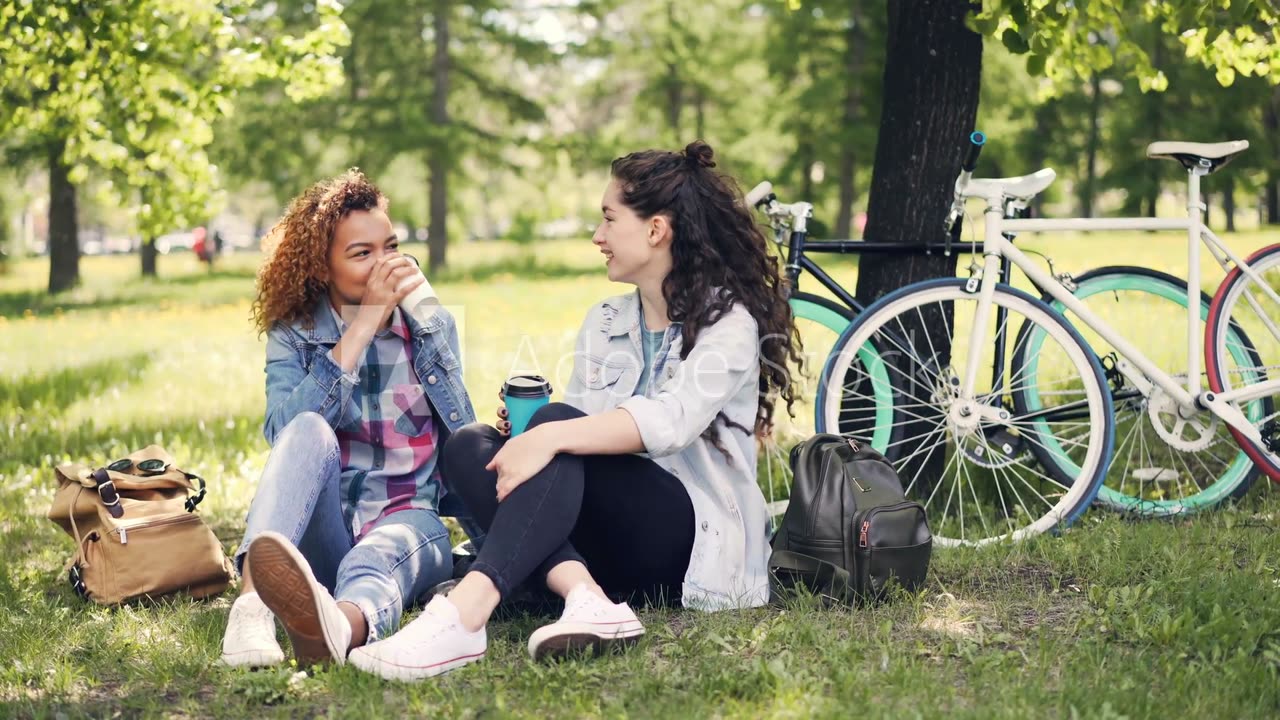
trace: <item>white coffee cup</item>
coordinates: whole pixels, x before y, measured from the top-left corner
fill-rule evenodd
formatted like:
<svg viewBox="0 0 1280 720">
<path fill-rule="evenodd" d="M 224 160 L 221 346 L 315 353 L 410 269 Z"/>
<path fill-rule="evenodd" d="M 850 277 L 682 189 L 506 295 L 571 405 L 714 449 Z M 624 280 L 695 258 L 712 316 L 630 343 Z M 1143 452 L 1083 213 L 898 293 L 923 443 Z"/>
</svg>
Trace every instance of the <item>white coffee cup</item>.
<svg viewBox="0 0 1280 720">
<path fill-rule="evenodd" d="M 420 325 L 433 315 L 440 306 L 440 302 L 438 297 L 413 256 L 405 255 L 413 261 L 416 273 L 405 279 L 397 289 L 401 289 L 418 278 L 422 278 L 422 283 L 402 300 L 399 305 L 403 311 L 409 313 Z"/>
</svg>

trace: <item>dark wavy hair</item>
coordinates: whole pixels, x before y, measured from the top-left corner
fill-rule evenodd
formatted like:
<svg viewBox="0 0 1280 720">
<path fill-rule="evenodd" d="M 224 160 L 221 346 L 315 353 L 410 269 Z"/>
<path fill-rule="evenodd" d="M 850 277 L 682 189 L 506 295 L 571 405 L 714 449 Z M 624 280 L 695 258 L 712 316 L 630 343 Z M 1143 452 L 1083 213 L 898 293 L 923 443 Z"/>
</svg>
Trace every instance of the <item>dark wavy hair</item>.
<svg viewBox="0 0 1280 720">
<path fill-rule="evenodd" d="M 714 152 L 706 142 L 694 141 L 681 153 L 654 150 L 638 151 L 612 161 L 611 174 L 619 184 L 623 204 L 645 220 L 662 214 L 673 228 L 672 269 L 661 284 L 671 322 L 682 322 L 682 359 L 686 359 L 696 343 L 699 334 L 740 302 L 756 321 L 761 342 L 759 401 L 754 431 L 757 436 L 767 435 L 772 429 L 776 398 L 782 397 L 791 416 L 795 398 L 790 368 L 800 364 L 801 343 L 789 305 L 787 282 L 779 269 L 778 258 L 768 251 L 768 241 L 744 203 L 741 190 L 733 178 L 715 170 Z M 714 422 L 702 435 L 724 453 Z M 753 431 L 731 421 L 721 412 L 717 419 L 748 434 Z"/>
</svg>

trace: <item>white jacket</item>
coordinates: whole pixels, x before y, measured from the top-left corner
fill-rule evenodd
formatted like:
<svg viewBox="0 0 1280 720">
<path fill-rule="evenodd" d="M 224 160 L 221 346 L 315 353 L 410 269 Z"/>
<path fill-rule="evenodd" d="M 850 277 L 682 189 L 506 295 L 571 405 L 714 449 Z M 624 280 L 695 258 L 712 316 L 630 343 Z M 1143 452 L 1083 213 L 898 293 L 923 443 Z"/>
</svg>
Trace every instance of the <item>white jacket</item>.
<svg viewBox="0 0 1280 720">
<path fill-rule="evenodd" d="M 702 329 L 690 354 L 682 362 L 680 324 L 669 327 L 651 368 L 651 381 L 645 394 L 632 396 L 643 368 L 641 304 L 637 292 L 604 300 L 590 310 L 577 337 L 573 371 L 564 401 L 590 415 L 620 407 L 633 415 L 649 457 L 681 480 L 690 497 L 696 518 L 695 540 L 681 595 L 685 606 L 708 610 L 751 607 L 766 604 L 769 594 L 767 571 L 769 521 L 763 495 L 757 485 L 755 427 L 759 396 L 760 339 L 755 319 L 740 305 L 735 305 L 715 323 Z M 715 421 L 721 445 L 728 451 L 728 458 L 701 435 Z M 744 432 L 715 419 L 722 411 L 732 422 L 753 432 Z"/>
</svg>

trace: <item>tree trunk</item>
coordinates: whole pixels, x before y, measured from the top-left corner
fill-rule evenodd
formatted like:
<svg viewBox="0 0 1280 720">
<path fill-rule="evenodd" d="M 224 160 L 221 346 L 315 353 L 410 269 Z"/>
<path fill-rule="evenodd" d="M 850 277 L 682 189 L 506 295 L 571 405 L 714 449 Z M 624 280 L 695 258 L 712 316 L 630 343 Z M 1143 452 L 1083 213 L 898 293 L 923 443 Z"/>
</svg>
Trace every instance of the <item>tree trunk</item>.
<svg viewBox="0 0 1280 720">
<path fill-rule="evenodd" d="M 1090 84 L 1091 94 L 1089 108 L 1089 125 L 1086 152 L 1086 161 L 1085 176 L 1080 187 L 1079 198 L 1081 217 L 1093 217 L 1093 206 L 1095 193 L 1097 172 L 1097 158 L 1100 141 L 1099 117 L 1101 104 L 1101 97 L 1100 76 L 1096 72 L 1091 75 Z"/>
<path fill-rule="evenodd" d="M 1280 224 L 1280 145 L 1276 145 L 1273 149 L 1272 155 L 1268 163 L 1269 168 L 1266 174 L 1265 196 L 1266 214 L 1266 223 L 1271 224 Z M 1263 118 L 1265 134 L 1274 144 L 1280 136 L 1280 87 L 1272 92 L 1271 101 L 1265 105 Z"/>
<path fill-rule="evenodd" d="M 1223 196 L 1222 200 L 1225 217 L 1225 232 L 1236 232 L 1235 219 L 1235 214 L 1236 208 L 1234 190 L 1234 180 L 1232 176 L 1228 175 L 1223 177 Z"/>
<path fill-rule="evenodd" d="M 880 242 L 916 243 L 941 240 L 943 226 L 968 133 L 973 130 L 978 105 L 982 58 L 982 37 L 966 28 L 965 17 L 971 6 L 966 0 L 889 0 L 889 31 L 883 87 L 896 89 L 884 97 L 868 207 L 866 236 Z M 937 254 L 904 256 L 868 255 L 861 257 L 857 288 L 857 299 L 868 304 L 886 293 L 910 283 L 954 274 L 955 258 Z"/>
<path fill-rule="evenodd" d="M 847 83 L 843 116 L 843 126 L 846 134 L 850 134 L 857 122 L 861 103 L 861 92 L 860 76 L 864 58 L 866 44 L 863 38 L 858 2 L 851 2 L 851 21 L 846 33 L 846 57 L 845 76 Z M 835 234 L 838 239 L 852 238 L 853 205 L 856 200 L 856 178 L 857 160 L 854 143 L 846 139 L 841 146 L 839 161 L 839 202 Z"/>
<path fill-rule="evenodd" d="M 158 253 L 155 243 L 155 238 L 145 238 L 140 247 L 141 265 L 141 272 L 143 277 L 157 277 L 157 267 Z"/>
<path fill-rule="evenodd" d="M 11 227 L 5 195 L 0 194 L 0 275 L 4 275 L 8 274 L 10 268 L 9 263 L 10 254 L 13 254 L 11 244 L 10 231 Z"/>
<path fill-rule="evenodd" d="M 694 102 L 695 126 L 695 139 L 706 140 L 705 117 L 705 93 L 703 87 L 699 86 L 695 89 Z M 679 142 L 683 142 L 682 138 Z"/>
<path fill-rule="evenodd" d="M 1150 217 L 1156 217 L 1157 204 L 1160 192 L 1160 168 L 1162 164 L 1148 160 L 1144 165 L 1145 183 L 1143 196 L 1140 202 L 1139 213 L 1144 211 L 1141 205 L 1145 205 L 1145 214 Z M 1162 132 L 1162 119 L 1166 96 L 1164 92 L 1147 92 L 1143 96 L 1146 125 L 1151 140 L 1160 140 Z M 1163 66 L 1165 35 L 1162 31 L 1156 31 L 1152 54 L 1152 63 L 1158 68 Z"/>
<path fill-rule="evenodd" d="M 865 236 L 880 242 L 917 243 L 939 241 L 968 134 L 973 130 L 978 105 L 982 60 L 982 37 L 967 28 L 964 20 L 971 7 L 967 0 L 889 0 L 887 45 L 883 87 L 892 89 L 883 100 L 870 195 Z M 919 352 L 902 353 L 885 359 L 898 367 L 899 377 L 924 379 L 904 388 L 903 402 L 928 409 L 934 382 L 924 369 L 950 366 L 951 340 L 944 328 L 954 326 L 943 312 L 925 312 L 918 323 L 907 322 L 900 328 Z M 902 256 L 867 254 L 860 258 L 856 297 L 864 304 L 907 284 L 955 274 L 956 255 L 914 253 Z M 943 474 L 945 453 L 927 452 L 899 470 L 915 480 L 914 497 L 925 497 Z M 904 428 L 907 437 L 923 439 L 939 419 L 922 410 Z M 845 417 L 866 417 L 868 408 L 857 399 L 870 389 L 855 387 L 841 402 Z M 917 448 L 908 443 L 904 453 L 909 457 Z M 864 384 L 845 377 L 844 386 Z"/>
<path fill-rule="evenodd" d="M 1057 117 L 1057 102 L 1053 99 L 1048 99 L 1036 107 L 1033 113 L 1034 125 L 1034 134 L 1029 145 L 1030 162 L 1028 168 L 1033 171 L 1045 167 L 1047 162 L 1047 148 L 1055 134 L 1055 121 Z M 1044 199 L 1044 193 L 1039 193 L 1031 202 L 1030 207 L 1033 217 L 1041 217 Z"/>
<path fill-rule="evenodd" d="M 446 148 L 438 145 L 431 150 L 428 162 L 429 182 L 429 209 L 428 270 L 435 271 L 443 269 L 446 265 L 449 160 Z M 441 129 L 448 128 L 450 123 L 448 105 L 450 75 L 449 28 L 451 5 L 449 0 L 435 0 L 433 23 L 435 46 L 432 70 L 434 84 L 431 105 L 431 116 L 434 127 Z"/>
<path fill-rule="evenodd" d="M 813 145 L 805 138 L 799 142 L 796 151 L 797 156 L 801 170 L 801 198 L 808 202 L 813 202 L 814 196 L 813 167 L 815 161 Z M 811 137 L 811 133 L 805 133 L 806 137 Z"/>
<path fill-rule="evenodd" d="M 48 286 L 48 293 L 57 293 L 74 287 L 80 280 L 76 189 L 68 177 L 69 170 L 63 158 L 65 140 L 59 139 L 49 146 L 50 199 L 48 228 L 49 236 L 50 272 Z"/>
</svg>

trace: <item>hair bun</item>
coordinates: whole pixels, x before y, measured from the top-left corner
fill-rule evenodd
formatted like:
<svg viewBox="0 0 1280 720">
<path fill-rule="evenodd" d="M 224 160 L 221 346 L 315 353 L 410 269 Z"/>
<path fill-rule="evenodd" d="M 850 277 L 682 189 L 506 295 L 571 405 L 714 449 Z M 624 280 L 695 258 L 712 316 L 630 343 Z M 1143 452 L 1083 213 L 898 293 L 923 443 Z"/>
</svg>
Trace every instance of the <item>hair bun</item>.
<svg viewBox="0 0 1280 720">
<path fill-rule="evenodd" d="M 697 167 L 712 168 L 716 166 L 714 159 L 714 152 L 710 145 L 701 140 L 697 140 L 685 146 L 684 155 L 687 162 Z"/>
</svg>

